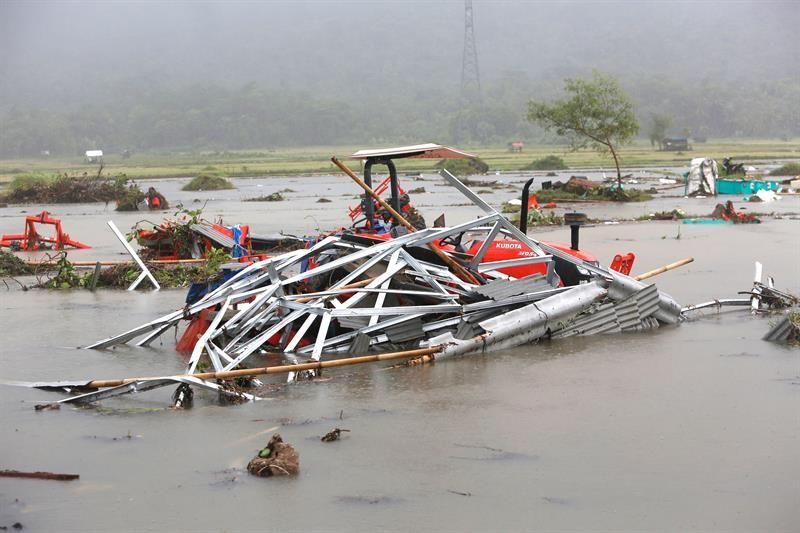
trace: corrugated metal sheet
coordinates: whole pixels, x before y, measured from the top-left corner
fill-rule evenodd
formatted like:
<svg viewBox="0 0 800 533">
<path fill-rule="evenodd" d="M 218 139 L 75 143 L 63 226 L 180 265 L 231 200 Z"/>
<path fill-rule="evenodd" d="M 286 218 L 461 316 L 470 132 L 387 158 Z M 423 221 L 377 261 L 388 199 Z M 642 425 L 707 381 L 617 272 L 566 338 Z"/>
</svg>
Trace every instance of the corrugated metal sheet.
<svg viewBox="0 0 800 533">
<path fill-rule="evenodd" d="M 351 317 L 345 316 L 337 316 L 336 319 L 341 327 L 349 329 L 357 330 L 363 328 L 367 326 L 369 322 L 369 317 L 365 316 L 355 316 Z"/>
<path fill-rule="evenodd" d="M 384 331 L 391 343 L 400 343 L 415 339 L 421 338 L 424 336 L 422 318 L 415 318 L 387 328 Z"/>
<path fill-rule="evenodd" d="M 370 341 L 370 336 L 361 332 L 358 332 L 352 342 L 349 349 L 350 354 L 365 354 L 369 351 Z"/>
<path fill-rule="evenodd" d="M 591 312 L 578 318 L 569 326 L 552 334 L 552 338 L 562 338 L 577 335 L 589 335 L 622 332 L 658 328 L 658 321 L 651 317 L 659 308 L 659 294 L 654 284 L 650 285 L 622 301 L 605 303 L 597 307 Z"/>
<path fill-rule="evenodd" d="M 497 279 L 483 286 L 475 287 L 474 292 L 487 298 L 497 301 L 522 294 L 534 293 L 554 288 L 547 281 L 545 275 L 535 274 L 527 277 L 511 280 Z"/>
<path fill-rule="evenodd" d="M 454 334 L 454 338 L 463 340 L 472 338 L 478 335 L 483 333 L 484 331 L 478 324 L 467 320 L 462 320 L 459 324 Z"/>
<path fill-rule="evenodd" d="M 231 249 L 235 246 L 235 242 L 229 237 L 216 231 L 212 227 L 201 224 L 193 224 L 189 228 L 195 232 L 205 236 L 224 247 Z"/>
<path fill-rule="evenodd" d="M 792 324 L 787 314 L 779 322 L 775 324 L 763 338 L 763 340 L 771 342 L 784 343 L 787 341 L 795 328 Z M 794 312 L 798 312 L 796 309 Z"/>
</svg>

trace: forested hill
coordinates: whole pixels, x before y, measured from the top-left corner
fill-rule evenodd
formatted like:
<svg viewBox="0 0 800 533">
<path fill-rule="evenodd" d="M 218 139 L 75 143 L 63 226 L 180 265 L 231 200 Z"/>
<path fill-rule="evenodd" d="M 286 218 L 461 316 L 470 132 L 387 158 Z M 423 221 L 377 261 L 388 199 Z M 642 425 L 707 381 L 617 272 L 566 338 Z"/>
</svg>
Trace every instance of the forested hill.
<svg viewBox="0 0 800 533">
<path fill-rule="evenodd" d="M 96 146 L 109 151 L 262 147 L 300 145 L 393 143 L 423 141 L 498 143 L 517 138 L 541 140 L 543 135 L 524 120 L 528 99 L 557 96 L 565 77 L 586 76 L 594 67 L 618 77 L 635 100 L 644 131 L 652 112 L 671 116 L 675 135 L 687 130 L 696 135 L 782 137 L 800 135 L 800 65 L 794 33 L 800 25 L 800 11 L 794 2 L 507 2 L 474 0 L 475 27 L 483 96 L 482 104 L 464 105 L 459 98 L 464 16 L 464 2 L 177 2 L 165 3 L 16 2 L 0 2 L 0 157 L 35 155 L 42 150 L 70 154 Z"/>
</svg>

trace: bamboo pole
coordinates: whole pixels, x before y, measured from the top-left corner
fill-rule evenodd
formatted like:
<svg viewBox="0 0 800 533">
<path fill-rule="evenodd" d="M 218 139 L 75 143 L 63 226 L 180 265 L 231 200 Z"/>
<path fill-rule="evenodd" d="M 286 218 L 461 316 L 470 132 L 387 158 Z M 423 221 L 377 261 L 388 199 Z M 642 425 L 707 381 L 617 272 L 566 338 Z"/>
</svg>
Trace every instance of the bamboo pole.
<svg viewBox="0 0 800 533">
<path fill-rule="evenodd" d="M 647 279 L 668 271 L 672 270 L 690 263 L 694 261 L 693 257 L 688 257 L 653 270 L 644 273 L 634 277 L 635 280 L 640 281 Z"/>
<path fill-rule="evenodd" d="M 87 383 L 85 387 L 94 389 L 101 388 L 115 387 L 139 381 L 150 381 L 163 379 L 192 377 L 205 380 L 212 379 L 231 379 L 246 376 L 254 376 L 270 374 L 277 374 L 337 367 L 407 358 L 414 358 L 428 355 L 432 355 L 441 351 L 443 347 L 435 346 L 435 347 L 379 354 L 375 355 L 336 359 L 332 360 L 257 368 L 253 368 L 233 370 L 169 376 L 129 378 L 109 380 L 94 380 Z"/>
<path fill-rule="evenodd" d="M 98 263 L 103 267 L 123 265 L 134 265 L 136 262 L 124 260 L 110 260 L 108 261 L 71 261 L 70 263 L 76 267 L 93 267 Z M 160 260 L 145 261 L 146 264 L 159 265 L 186 264 L 195 264 L 206 263 L 206 259 L 201 258 L 199 259 Z M 25 261 L 25 264 L 32 267 L 47 266 L 57 266 L 57 262 L 51 261 Z"/>
<path fill-rule="evenodd" d="M 402 225 L 411 232 L 417 231 L 407 220 L 384 200 L 370 187 L 337 158 L 332 156 L 331 161 L 340 169 L 352 179 L 385 209 Z M 464 281 L 478 285 L 479 281 L 461 265 L 451 257 L 447 255 L 435 244 L 431 242 L 429 246 L 432 251 Z"/>
</svg>

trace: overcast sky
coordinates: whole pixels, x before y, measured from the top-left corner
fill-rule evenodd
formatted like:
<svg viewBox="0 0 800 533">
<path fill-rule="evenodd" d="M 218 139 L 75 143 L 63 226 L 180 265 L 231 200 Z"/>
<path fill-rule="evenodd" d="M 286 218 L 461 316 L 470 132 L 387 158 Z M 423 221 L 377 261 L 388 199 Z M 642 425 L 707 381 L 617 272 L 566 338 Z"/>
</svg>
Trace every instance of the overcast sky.
<svg viewBox="0 0 800 533">
<path fill-rule="evenodd" d="M 460 79 L 465 5 L 462 1 L 396 1 L 144 2 L 32 1 L 0 0 L 0 94 L 7 105 L 34 100 L 55 102 L 93 98 L 95 91 L 117 80 L 137 80 L 160 84 L 213 83 L 236 85 L 253 81 L 270 86 L 343 97 L 357 97 L 379 89 L 390 94 L 392 84 L 409 84 L 457 91 Z M 800 25 L 800 1 L 717 2 L 713 1 L 537 2 L 474 0 L 476 39 L 483 85 L 504 76 L 537 76 L 555 71 L 569 74 L 597 68 L 622 76 L 687 76 L 693 71 L 752 75 L 757 79 L 798 76 L 800 65 L 796 32 Z"/>
</svg>

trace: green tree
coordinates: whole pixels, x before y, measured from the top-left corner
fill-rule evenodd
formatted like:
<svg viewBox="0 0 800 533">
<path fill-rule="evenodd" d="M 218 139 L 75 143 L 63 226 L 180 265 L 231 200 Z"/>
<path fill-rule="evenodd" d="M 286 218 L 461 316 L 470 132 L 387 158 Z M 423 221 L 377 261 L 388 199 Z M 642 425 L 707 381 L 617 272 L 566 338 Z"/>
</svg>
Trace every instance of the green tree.
<svg viewBox="0 0 800 533">
<path fill-rule="evenodd" d="M 618 150 L 620 146 L 630 141 L 639 132 L 639 125 L 633 110 L 633 104 L 614 78 L 595 70 L 590 79 L 566 79 L 564 89 L 568 97 L 550 103 L 533 100 L 529 102 L 528 120 L 538 124 L 548 131 L 552 130 L 569 141 L 572 151 L 590 147 L 602 153 L 610 153 L 613 157 L 617 172 L 618 187 L 622 184 Z"/>
<path fill-rule="evenodd" d="M 666 136 L 667 130 L 671 127 L 672 123 L 671 117 L 662 114 L 652 113 L 650 118 L 651 120 L 649 132 L 649 139 L 652 146 L 658 145 L 659 150 L 663 150 L 663 140 Z"/>
</svg>

